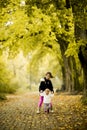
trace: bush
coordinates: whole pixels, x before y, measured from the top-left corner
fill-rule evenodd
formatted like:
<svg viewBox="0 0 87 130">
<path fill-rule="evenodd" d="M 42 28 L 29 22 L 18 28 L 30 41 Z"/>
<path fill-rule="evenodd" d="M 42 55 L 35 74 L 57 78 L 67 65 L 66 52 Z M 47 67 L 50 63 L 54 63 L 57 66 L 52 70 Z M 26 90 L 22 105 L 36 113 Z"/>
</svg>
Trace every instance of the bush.
<svg viewBox="0 0 87 130">
<path fill-rule="evenodd" d="M 87 97 L 82 97 L 82 99 L 81 99 L 83 104 L 86 105 L 87 105 Z"/>
<path fill-rule="evenodd" d="M 15 84 L 7 85 L 3 85 L 1 86 L 0 84 L 0 92 L 3 93 L 15 93 L 16 91 L 19 87 L 16 82 Z"/>
<path fill-rule="evenodd" d="M 7 99 L 5 94 L 1 93 L 0 94 L 0 100 L 6 100 Z"/>
</svg>

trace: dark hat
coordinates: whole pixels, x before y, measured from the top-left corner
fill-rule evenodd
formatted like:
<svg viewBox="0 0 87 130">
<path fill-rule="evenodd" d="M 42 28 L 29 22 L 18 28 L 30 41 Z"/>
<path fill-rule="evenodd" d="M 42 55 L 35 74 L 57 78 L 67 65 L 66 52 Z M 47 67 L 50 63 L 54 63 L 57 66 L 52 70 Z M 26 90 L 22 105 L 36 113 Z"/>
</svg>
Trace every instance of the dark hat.
<svg viewBox="0 0 87 130">
<path fill-rule="evenodd" d="M 51 72 L 47 72 L 46 75 L 49 74 L 51 78 L 54 78 Z"/>
</svg>

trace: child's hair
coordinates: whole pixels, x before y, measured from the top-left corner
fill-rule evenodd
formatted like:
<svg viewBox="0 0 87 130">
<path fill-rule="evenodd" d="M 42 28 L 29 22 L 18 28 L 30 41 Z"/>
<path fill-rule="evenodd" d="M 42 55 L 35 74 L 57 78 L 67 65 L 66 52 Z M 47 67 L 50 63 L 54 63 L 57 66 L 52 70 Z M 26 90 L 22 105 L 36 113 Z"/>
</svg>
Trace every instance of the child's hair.
<svg viewBox="0 0 87 130">
<path fill-rule="evenodd" d="M 49 94 L 50 90 L 47 88 L 46 90 L 45 88 L 45 93 L 48 94 Z"/>
</svg>

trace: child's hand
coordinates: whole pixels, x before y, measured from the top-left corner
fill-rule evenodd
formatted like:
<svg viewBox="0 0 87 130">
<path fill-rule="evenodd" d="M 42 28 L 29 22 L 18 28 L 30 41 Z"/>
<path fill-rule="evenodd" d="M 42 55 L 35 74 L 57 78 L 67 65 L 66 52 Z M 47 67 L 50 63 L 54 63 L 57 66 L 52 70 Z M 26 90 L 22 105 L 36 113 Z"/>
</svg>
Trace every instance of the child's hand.
<svg viewBox="0 0 87 130">
<path fill-rule="evenodd" d="M 54 94 L 53 90 L 52 92 L 51 90 L 51 94 Z"/>
<path fill-rule="evenodd" d="M 43 93 L 43 90 L 41 90 L 40 93 Z"/>
</svg>

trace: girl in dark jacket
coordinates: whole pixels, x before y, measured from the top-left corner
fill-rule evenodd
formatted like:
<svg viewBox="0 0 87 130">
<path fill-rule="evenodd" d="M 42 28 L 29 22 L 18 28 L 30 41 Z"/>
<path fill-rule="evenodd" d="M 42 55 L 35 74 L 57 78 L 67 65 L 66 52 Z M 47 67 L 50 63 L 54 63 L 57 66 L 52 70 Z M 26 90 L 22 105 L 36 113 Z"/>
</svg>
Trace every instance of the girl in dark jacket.
<svg viewBox="0 0 87 130">
<path fill-rule="evenodd" d="M 53 86 L 51 80 L 49 79 L 54 77 L 52 76 L 51 72 L 47 72 L 45 77 L 42 79 L 41 80 L 39 87 L 39 91 L 40 93 L 44 91 L 44 90 L 48 88 L 52 93 L 54 93 Z M 40 95 L 40 99 L 38 105 L 38 109 L 37 113 L 40 113 L 41 105 L 42 107 L 43 99 L 45 97 L 41 96 Z M 53 112 L 52 107 L 52 103 L 51 106 L 51 112 Z"/>
</svg>

